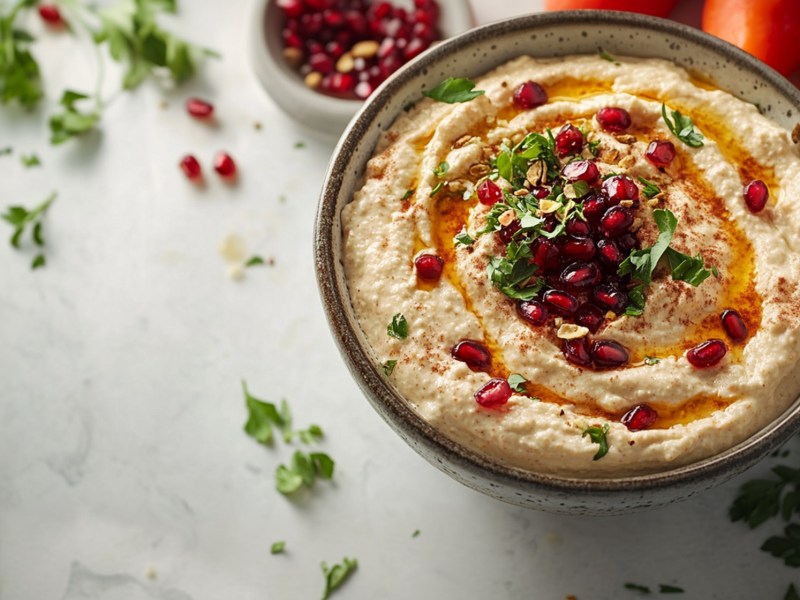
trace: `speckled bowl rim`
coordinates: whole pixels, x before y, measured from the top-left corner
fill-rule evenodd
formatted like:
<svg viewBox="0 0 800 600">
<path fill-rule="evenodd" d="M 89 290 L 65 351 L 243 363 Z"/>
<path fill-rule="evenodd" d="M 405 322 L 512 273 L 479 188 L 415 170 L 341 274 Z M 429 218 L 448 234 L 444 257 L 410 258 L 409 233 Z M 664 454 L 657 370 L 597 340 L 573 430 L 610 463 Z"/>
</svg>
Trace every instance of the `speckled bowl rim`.
<svg viewBox="0 0 800 600">
<path fill-rule="evenodd" d="M 323 304 L 333 335 L 354 378 L 381 416 L 404 438 L 408 437 L 449 462 L 486 481 L 499 483 L 520 490 L 567 492 L 582 496 L 637 492 L 669 488 L 690 487 L 698 482 L 723 481 L 746 469 L 787 440 L 800 429 L 800 399 L 764 428 L 743 442 L 716 455 L 675 469 L 646 475 L 610 478 L 586 478 L 564 477 L 528 471 L 499 463 L 448 438 L 420 417 L 386 379 L 367 348 L 362 347 L 346 284 L 337 280 L 334 226 L 338 226 L 337 203 L 345 169 L 349 167 L 350 157 L 364 132 L 377 123 L 385 100 L 400 89 L 413 75 L 471 44 L 518 31 L 570 24 L 580 24 L 594 27 L 624 25 L 667 34 L 708 48 L 748 71 L 755 73 L 786 98 L 787 102 L 800 111 L 800 91 L 782 76 L 752 56 L 732 45 L 688 26 L 653 17 L 613 11 L 564 11 L 536 14 L 500 21 L 476 28 L 444 42 L 401 69 L 369 99 L 348 126 L 335 150 L 324 182 L 315 225 L 314 254 L 317 278 Z"/>
</svg>

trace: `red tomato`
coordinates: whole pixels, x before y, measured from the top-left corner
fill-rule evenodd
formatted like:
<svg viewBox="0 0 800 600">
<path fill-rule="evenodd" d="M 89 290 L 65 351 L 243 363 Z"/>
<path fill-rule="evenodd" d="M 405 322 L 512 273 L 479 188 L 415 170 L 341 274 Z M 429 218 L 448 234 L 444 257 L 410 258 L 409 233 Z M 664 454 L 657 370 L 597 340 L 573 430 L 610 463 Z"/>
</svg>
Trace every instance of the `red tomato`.
<svg viewBox="0 0 800 600">
<path fill-rule="evenodd" d="M 796 0 L 707 0 L 704 9 L 702 23 L 703 30 L 721 38 L 739 47 L 760 59 L 784 75 L 788 75 L 800 66 L 800 2 Z"/>
<path fill-rule="evenodd" d="M 666 17 L 675 6 L 679 0 L 545 0 L 545 7 L 549 10 L 597 9 L 616 10 L 641 13 L 661 17 Z"/>
</svg>

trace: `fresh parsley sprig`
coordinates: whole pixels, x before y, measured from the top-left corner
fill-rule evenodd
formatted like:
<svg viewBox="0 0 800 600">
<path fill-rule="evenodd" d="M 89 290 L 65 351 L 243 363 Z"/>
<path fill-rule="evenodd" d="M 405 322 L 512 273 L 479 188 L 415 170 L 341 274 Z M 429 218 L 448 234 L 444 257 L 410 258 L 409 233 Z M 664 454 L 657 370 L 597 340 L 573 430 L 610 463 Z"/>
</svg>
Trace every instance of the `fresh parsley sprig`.
<svg viewBox="0 0 800 600">
<path fill-rule="evenodd" d="M 687 145 L 694 148 L 702 147 L 704 145 L 703 136 L 696 128 L 691 118 L 682 114 L 677 110 L 671 110 L 672 120 L 667 115 L 666 105 L 662 103 L 662 117 L 670 131 L 679 139 Z"/>
<path fill-rule="evenodd" d="M 259 442 L 266 445 L 271 445 L 273 441 L 273 426 L 279 429 L 285 442 L 290 443 L 295 436 L 302 442 L 309 445 L 320 440 L 325 436 L 321 426 L 311 424 L 307 429 L 299 430 L 292 430 L 292 415 L 286 400 L 282 400 L 279 407 L 270 402 L 258 399 L 249 393 L 246 382 L 242 381 L 242 386 L 248 411 L 248 419 L 244 427 L 245 432 Z"/>
<path fill-rule="evenodd" d="M 335 589 L 339 588 L 358 567 L 358 561 L 354 558 L 344 557 L 341 564 L 335 564 L 330 567 L 324 562 L 320 564 L 325 580 L 325 587 L 323 591 L 322 600 L 326 600 Z"/>
<path fill-rule="evenodd" d="M 95 109 L 84 113 L 75 105 L 80 101 L 89 99 L 90 95 L 66 89 L 59 103 L 64 107 L 62 112 L 51 116 L 49 122 L 51 133 L 51 144 L 58 145 L 70 139 L 84 134 L 93 129 L 100 119 L 100 108 L 95 98 Z"/>
<path fill-rule="evenodd" d="M 608 423 L 605 423 L 602 427 L 595 425 L 589 427 L 582 432 L 582 437 L 589 436 L 591 441 L 599 445 L 599 447 L 593 458 L 594 462 L 603 458 L 608 452 L 609 446 L 607 437 L 610 427 Z"/>
<path fill-rule="evenodd" d="M 8 207 L 6 212 L 0 216 L 4 220 L 15 228 L 10 240 L 11 245 L 15 248 L 19 248 L 21 239 L 27 228 L 31 226 L 31 238 L 34 244 L 39 247 L 44 247 L 45 243 L 43 235 L 43 219 L 49 208 L 56 198 L 58 193 L 54 192 L 42 202 L 42 203 L 30 210 L 18 205 Z M 34 258 L 31 265 L 32 270 L 45 266 L 45 255 L 40 252 Z"/>
<path fill-rule="evenodd" d="M 408 334 L 408 324 L 406 319 L 402 313 L 396 313 L 387 327 L 387 335 L 399 340 L 405 340 Z"/>
<path fill-rule="evenodd" d="M 24 108 L 33 108 L 43 96 L 41 76 L 38 63 L 28 48 L 34 39 L 28 32 L 17 27 L 15 22 L 23 10 L 31 8 L 36 5 L 36 0 L 20 0 L 13 5 L 8 13 L 0 18 L 0 67 L 0 101 L 5 104 L 15 101 Z"/>
<path fill-rule="evenodd" d="M 291 495 L 303 487 L 312 488 L 317 478 L 329 480 L 333 477 L 335 463 L 327 454 L 320 452 L 305 453 L 300 450 L 296 450 L 289 466 L 281 464 L 277 467 L 275 475 L 276 489 L 284 495 Z"/>
<path fill-rule="evenodd" d="M 519 242 L 512 240 L 507 244 L 505 257 L 490 257 L 487 269 L 489 278 L 493 285 L 511 299 L 529 300 L 536 296 L 544 285 L 544 280 L 540 278 L 533 280 L 533 276 L 538 269 L 537 265 L 532 262 L 532 256 L 529 242 Z"/>
<path fill-rule="evenodd" d="M 466 102 L 475 99 L 486 92 L 482 90 L 474 90 L 476 84 L 467 78 L 455 78 L 449 77 L 430 90 L 423 92 L 423 95 L 432 99 L 449 104 Z"/>
<path fill-rule="evenodd" d="M 534 132 L 528 134 L 517 144 L 510 149 L 505 145 L 494 160 L 494 167 L 499 175 L 518 189 L 524 185 L 528 170 L 533 162 L 539 160 L 543 161 L 546 167 L 546 175 L 548 180 L 553 181 L 558 177 L 560 165 L 555 149 L 555 141 L 551 131 L 547 130 L 547 136 Z"/>
<path fill-rule="evenodd" d="M 643 177 L 639 175 L 638 179 L 644 186 L 642 192 L 646 198 L 651 199 L 658 195 L 661 191 L 659 187 L 652 182 L 649 181 Z"/>
</svg>

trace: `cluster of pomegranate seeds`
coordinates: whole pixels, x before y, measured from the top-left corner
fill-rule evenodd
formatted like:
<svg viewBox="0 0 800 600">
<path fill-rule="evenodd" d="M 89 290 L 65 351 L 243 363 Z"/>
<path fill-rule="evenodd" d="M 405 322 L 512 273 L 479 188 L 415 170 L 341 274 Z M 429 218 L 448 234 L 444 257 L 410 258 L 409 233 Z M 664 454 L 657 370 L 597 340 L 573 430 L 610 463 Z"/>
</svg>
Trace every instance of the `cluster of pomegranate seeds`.
<svg viewBox="0 0 800 600">
<path fill-rule="evenodd" d="M 439 8 L 437 0 L 414 0 L 413 9 L 396 7 L 388 1 L 346 0 L 277 0 L 286 19 L 282 31 L 285 58 L 291 66 L 297 68 L 308 86 L 330 95 L 353 98 L 366 98 L 381 83 L 401 66 L 421 53 L 441 37 L 438 26 Z"/>
<path fill-rule="evenodd" d="M 50 4 L 42 4 L 38 6 L 38 12 L 43 21 L 49 25 L 58 26 L 63 26 L 65 23 L 58 7 L 58 6 Z"/>
<path fill-rule="evenodd" d="M 757 213 L 761 211 L 765 208 L 769 195 L 768 188 L 764 182 L 760 180 L 754 180 L 745 187 L 743 192 L 746 205 L 752 213 Z"/>
<path fill-rule="evenodd" d="M 199 162 L 194 155 L 186 155 L 180 160 L 179 166 L 187 178 L 192 181 L 198 181 L 202 179 L 202 170 Z"/>
<path fill-rule="evenodd" d="M 497 408 L 505 404 L 512 397 L 512 389 L 506 380 L 501 378 L 492 378 L 476 392 L 474 396 L 477 403 L 486 408 Z"/>
<path fill-rule="evenodd" d="M 233 159 L 228 153 L 221 152 L 216 155 L 214 162 L 214 170 L 221 176 L 225 178 L 232 178 L 236 176 L 237 172 L 237 168 Z"/>
<path fill-rule="evenodd" d="M 621 423 L 627 427 L 629 431 L 635 432 L 650 428 L 656 422 L 658 415 L 656 410 L 646 404 L 638 404 L 625 413 L 621 419 Z"/>
<path fill-rule="evenodd" d="M 417 277 L 422 280 L 428 282 L 435 282 L 439 280 L 442 274 L 444 266 L 444 262 L 442 258 L 435 254 L 423 253 L 418 256 L 414 262 Z"/>
<path fill-rule="evenodd" d="M 727 345 L 721 340 L 714 338 L 705 341 L 690 349 L 687 353 L 687 359 L 690 364 L 698 368 L 707 368 L 718 364 L 724 357 L 728 350 Z"/>
<path fill-rule="evenodd" d="M 202 99 L 193 97 L 188 99 L 186 102 L 186 108 L 188 113 L 193 117 L 200 119 L 207 119 L 212 117 L 214 110 L 214 106 L 210 103 Z"/>
</svg>

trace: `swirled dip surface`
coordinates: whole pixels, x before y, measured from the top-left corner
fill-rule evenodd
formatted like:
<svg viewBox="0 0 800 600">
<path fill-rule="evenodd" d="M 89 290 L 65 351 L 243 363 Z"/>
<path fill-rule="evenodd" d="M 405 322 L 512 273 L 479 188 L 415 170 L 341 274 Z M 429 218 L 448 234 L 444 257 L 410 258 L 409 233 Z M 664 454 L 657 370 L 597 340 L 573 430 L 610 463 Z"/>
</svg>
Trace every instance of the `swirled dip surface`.
<svg viewBox="0 0 800 600">
<path fill-rule="evenodd" d="M 582 56 L 548 60 L 520 57 L 474 82 L 486 94 L 457 105 L 423 99 L 384 133 L 368 165 L 364 183 L 342 212 L 345 269 L 353 306 L 378 362 L 386 364 L 387 375 L 414 410 L 446 436 L 501 463 L 532 471 L 582 477 L 606 477 L 662 471 L 713 455 L 747 438 L 785 410 L 800 392 L 800 292 L 800 152 L 788 133 L 761 115 L 756 107 L 698 80 L 666 61 Z M 622 254 L 653 247 L 659 237 L 658 210 L 678 218 L 670 244 L 674 256 L 702 257 L 706 278 L 696 286 L 674 277 L 672 259 L 662 258 L 648 286 L 602 261 L 597 248 L 612 241 Z M 569 123 L 584 139 L 578 152 L 556 153 L 557 162 L 529 171 L 540 156 L 522 163 L 522 172 L 509 172 L 504 160 L 524 152 L 533 133 L 556 136 Z M 586 219 L 590 249 L 576 262 L 595 265 L 603 277 L 576 291 L 563 271 L 576 260 L 564 254 L 569 233 L 551 230 L 565 221 Z M 576 317 L 544 303 L 548 316 L 540 325 L 521 318 L 519 304 L 543 301 L 543 294 L 552 289 L 570 294 L 578 304 L 600 307 L 601 323 L 585 330 Z M 505 291 L 489 278 L 490 263 L 509 258 L 509 243 L 521 243 L 532 253 L 522 261 L 534 274 Z M 633 222 L 621 233 L 581 213 L 592 196 L 631 215 Z M 692 148 L 667 127 L 661 105 L 691 119 L 704 144 Z M 564 166 L 580 159 L 595 165 L 600 177 L 586 189 L 563 178 Z M 728 350 L 714 365 L 698 367 L 690 362 L 692 349 L 715 338 Z M 545 104 L 527 109 L 514 102 L 514 91 L 527 80 L 537 82 L 548 95 Z M 754 213 L 744 200 L 745 185 L 760 179 L 770 193 L 765 209 Z M 423 281 L 414 265 L 421 253 L 440 257 L 444 270 L 439 280 Z M 598 121 L 597 112 L 606 107 L 625 109 L 631 126 L 611 132 Z M 651 141 L 671 141 L 676 156 L 660 167 L 644 156 Z M 612 202 L 603 181 L 623 174 L 639 188 Z M 615 311 L 597 302 L 595 289 L 602 284 L 622 291 L 625 305 Z M 622 364 L 607 364 L 592 348 L 605 339 L 628 353 Z M 736 310 L 747 331 L 745 339 L 734 340 L 719 316 L 726 309 Z M 464 339 L 475 343 L 475 352 L 486 351 L 489 361 L 467 361 L 452 349 Z M 537 236 L 554 243 L 560 254 L 544 266 L 537 255 Z M 477 189 L 487 180 L 504 194 L 500 204 L 479 201 Z M 407 322 L 407 337 L 387 335 L 387 327 L 398 314 Z M 629 314 L 637 285 L 646 301 L 639 317 Z M 567 346 L 589 349 L 589 358 L 571 355 Z M 495 379 L 501 402 L 484 387 Z M 646 413 L 632 424 L 630 411 L 637 407 Z M 602 437 L 609 451 L 598 458 Z M 502 383 L 513 374 L 513 391 Z"/>
</svg>

